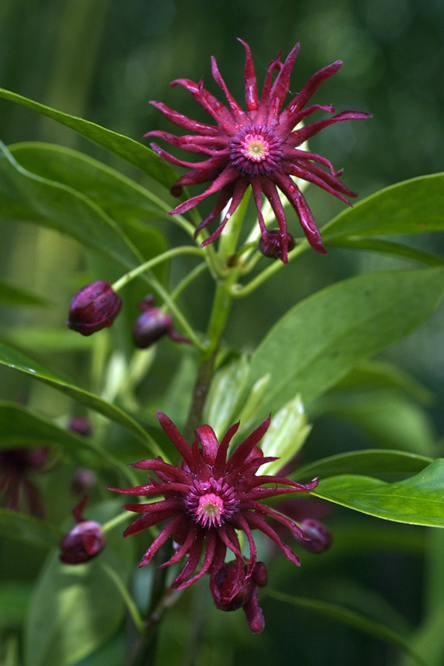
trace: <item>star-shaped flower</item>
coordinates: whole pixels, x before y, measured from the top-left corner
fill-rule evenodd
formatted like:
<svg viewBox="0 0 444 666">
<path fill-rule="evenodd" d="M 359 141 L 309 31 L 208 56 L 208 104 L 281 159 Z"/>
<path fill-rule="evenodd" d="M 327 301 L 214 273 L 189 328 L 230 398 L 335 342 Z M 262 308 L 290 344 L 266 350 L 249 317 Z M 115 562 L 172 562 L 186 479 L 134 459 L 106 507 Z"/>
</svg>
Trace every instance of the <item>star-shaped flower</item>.
<svg viewBox="0 0 444 666">
<path fill-rule="evenodd" d="M 315 111 L 322 110 L 334 115 L 335 109 L 330 105 L 306 105 L 322 83 L 338 71 L 343 62 L 337 61 L 315 73 L 284 109 L 284 103 L 290 88 L 290 75 L 299 50 L 297 43 L 283 63 L 280 54 L 270 63 L 260 99 L 250 47 L 240 39 L 246 50 L 246 60 L 244 77 L 246 105 L 246 111 L 232 97 L 219 71 L 215 58 L 212 58 L 212 73 L 215 80 L 225 94 L 227 105 L 223 104 L 203 87 L 203 82 L 196 83 L 187 79 L 179 79 L 172 82 L 172 86 L 181 85 L 189 91 L 204 110 L 212 117 L 216 124 L 206 124 L 192 120 L 159 102 L 150 102 L 171 121 L 185 130 L 193 133 L 179 137 L 164 131 L 150 131 L 145 136 L 161 138 L 174 146 L 189 152 L 208 157 L 204 161 L 190 162 L 178 159 L 152 142 L 151 147 L 163 158 L 175 165 L 190 169 L 174 185 L 172 193 L 179 197 L 183 186 L 211 182 L 210 186 L 202 193 L 177 206 L 170 214 L 183 214 L 213 193 L 220 193 L 211 212 L 196 229 L 196 235 L 224 211 L 224 216 L 218 227 L 201 245 L 206 245 L 216 240 L 241 201 L 247 189 L 251 185 L 263 241 L 268 248 L 268 233 L 261 210 L 263 193 L 270 203 L 279 226 L 281 247 L 280 258 L 287 264 L 288 245 L 286 216 L 278 191 L 284 194 L 296 212 L 309 243 L 319 253 L 326 254 L 320 234 L 307 203 L 293 176 L 315 184 L 350 205 L 346 197 L 358 196 L 339 180 L 343 170 L 335 171 L 329 159 L 299 148 L 305 141 L 329 125 L 347 120 L 370 118 L 370 114 L 357 111 L 344 111 L 330 118 L 302 125 L 303 121 Z M 278 73 L 273 82 L 274 71 Z"/>
<path fill-rule="evenodd" d="M 195 429 L 196 439 L 190 447 L 171 420 L 159 410 L 157 416 L 161 425 L 182 458 L 180 467 L 165 463 L 160 457 L 155 460 L 143 460 L 130 466 L 155 472 L 157 479 L 149 477 L 149 484 L 127 489 L 110 489 L 120 493 L 150 497 L 163 495 L 163 500 L 146 503 L 125 505 L 125 509 L 143 514 L 124 531 L 125 536 L 134 535 L 154 525 L 167 521 L 142 558 L 140 566 L 149 565 L 156 551 L 170 538 L 176 546 L 175 554 L 162 567 L 174 564 L 188 554 L 185 565 L 171 586 L 177 589 L 186 588 L 207 573 L 214 577 L 224 565 L 227 549 L 236 557 L 236 578 L 240 584 L 253 575 L 257 561 L 257 553 L 252 531 L 260 530 L 276 544 L 290 561 L 299 566 L 299 558 L 281 539 L 274 528 L 267 521 L 267 517 L 278 521 L 290 529 L 297 539 L 310 540 L 295 522 L 263 503 L 268 498 L 313 490 L 318 484 L 317 478 L 305 485 L 282 477 L 256 474 L 261 465 L 277 459 L 264 456 L 258 445 L 271 423 L 269 417 L 239 445 L 227 459 L 230 443 L 240 424 L 232 425 L 220 443 L 211 427 L 206 424 Z M 243 555 L 237 532 L 244 532 L 249 546 L 249 558 Z M 233 598 L 240 591 L 233 586 Z M 203 563 L 196 573 L 203 552 Z M 224 603 L 231 601 L 224 595 Z"/>
</svg>

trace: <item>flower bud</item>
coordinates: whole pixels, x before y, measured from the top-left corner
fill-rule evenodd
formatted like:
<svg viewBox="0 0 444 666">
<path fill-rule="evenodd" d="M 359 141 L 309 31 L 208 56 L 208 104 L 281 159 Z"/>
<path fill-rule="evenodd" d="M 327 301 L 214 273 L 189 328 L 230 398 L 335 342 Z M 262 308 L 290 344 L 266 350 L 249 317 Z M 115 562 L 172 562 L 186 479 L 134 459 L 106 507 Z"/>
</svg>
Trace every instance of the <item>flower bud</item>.
<svg viewBox="0 0 444 666">
<path fill-rule="evenodd" d="M 167 334 L 172 325 L 172 321 L 170 316 L 164 314 L 159 308 L 151 308 L 141 314 L 136 323 L 133 330 L 133 338 L 137 347 L 145 349 L 152 345 L 164 335 Z"/>
<path fill-rule="evenodd" d="M 104 534 L 102 533 L 100 525 L 94 521 L 81 521 L 63 537 L 61 544 L 61 550 L 60 559 L 63 563 L 73 565 L 87 562 L 101 552 L 105 546 L 106 542 Z"/>
<path fill-rule="evenodd" d="M 68 327 L 80 333 L 85 336 L 89 335 L 112 325 L 120 311 L 122 306 L 122 302 L 118 295 L 114 292 L 110 284 L 104 280 L 100 280 L 87 285 L 78 291 L 72 300 L 67 323 Z"/>
<path fill-rule="evenodd" d="M 82 512 L 85 507 L 88 500 L 86 496 L 73 508 L 73 514 L 76 521 L 77 525 L 64 536 L 60 544 L 61 550 L 60 559 L 63 563 L 72 565 L 84 563 L 88 561 L 100 553 L 104 548 L 106 544 L 106 540 L 99 523 L 92 521 L 85 520 L 82 515 Z"/>
<path fill-rule="evenodd" d="M 76 472 L 72 480 L 71 489 L 73 493 L 83 496 L 83 495 L 92 491 L 97 484 L 97 478 L 95 473 L 91 469 L 87 468 L 79 468 Z"/>
<path fill-rule="evenodd" d="M 254 584 L 251 577 L 246 580 L 243 570 L 239 568 L 236 560 L 223 564 L 216 574 L 211 577 L 210 584 L 210 589 L 216 608 L 225 611 L 233 611 L 244 606 L 248 600 L 253 590 Z"/>
<path fill-rule="evenodd" d="M 258 247 L 260 252 L 267 258 L 282 259 L 282 236 L 280 230 L 276 229 L 266 231 L 266 239 L 263 237 L 260 238 Z M 290 233 L 286 233 L 288 252 L 294 249 L 296 244 L 293 237 Z"/>
<path fill-rule="evenodd" d="M 79 416 L 75 417 L 72 417 L 68 423 L 67 428 L 71 431 L 75 433 L 85 437 L 90 435 L 92 431 L 91 422 L 87 417 L 83 416 Z"/>
<path fill-rule="evenodd" d="M 305 519 L 300 525 L 301 529 L 310 540 L 308 541 L 300 540 L 300 544 L 308 551 L 314 554 L 320 554 L 326 551 L 331 546 L 333 539 L 331 532 L 320 522 L 314 519 Z"/>
<path fill-rule="evenodd" d="M 247 602 L 243 607 L 246 616 L 247 622 L 249 627 L 252 632 L 257 634 L 262 632 L 265 627 L 265 623 L 263 614 L 258 601 L 258 588 L 254 587 L 251 595 Z"/>
<path fill-rule="evenodd" d="M 161 309 L 154 307 L 154 296 L 148 295 L 144 300 L 139 303 L 139 308 L 142 313 L 136 322 L 133 331 L 133 338 L 137 348 L 145 349 L 151 346 L 166 334 L 175 342 L 190 343 L 188 339 L 182 336 L 174 330 L 171 316 L 164 313 Z"/>
</svg>

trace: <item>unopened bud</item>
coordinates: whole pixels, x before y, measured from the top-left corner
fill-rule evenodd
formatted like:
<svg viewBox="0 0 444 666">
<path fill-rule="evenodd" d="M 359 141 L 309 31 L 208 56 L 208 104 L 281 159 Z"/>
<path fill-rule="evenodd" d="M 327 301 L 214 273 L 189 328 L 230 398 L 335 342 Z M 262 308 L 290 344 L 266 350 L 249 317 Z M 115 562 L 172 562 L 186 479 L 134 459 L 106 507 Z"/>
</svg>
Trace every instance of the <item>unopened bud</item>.
<svg viewBox="0 0 444 666">
<path fill-rule="evenodd" d="M 280 259 L 282 260 L 283 255 L 282 248 L 284 238 L 280 231 L 281 230 L 274 229 L 266 232 L 266 238 L 262 237 L 260 238 L 258 247 L 260 252 L 267 258 Z M 289 252 L 294 249 L 296 244 L 292 235 L 288 233 L 286 234 L 287 250 Z"/>
<path fill-rule="evenodd" d="M 122 306 L 122 302 L 118 295 L 114 292 L 110 284 L 104 280 L 100 280 L 87 285 L 77 292 L 71 303 L 67 324 L 69 328 L 80 333 L 85 336 L 87 336 L 112 325 L 120 311 Z"/>
<path fill-rule="evenodd" d="M 76 521 L 77 525 L 64 536 L 60 544 L 61 550 L 60 559 L 63 563 L 72 565 L 84 563 L 88 561 L 100 553 L 104 548 L 106 544 L 106 540 L 99 523 L 92 521 L 85 520 L 81 514 L 87 503 L 86 495 L 73 509 L 73 514 Z"/>
<path fill-rule="evenodd" d="M 168 335 L 173 341 L 177 342 L 190 343 L 188 339 L 182 336 L 174 330 L 171 316 L 164 313 L 161 309 L 154 307 L 154 296 L 148 295 L 144 300 L 139 303 L 139 308 L 142 313 L 136 322 L 133 331 L 133 338 L 136 346 L 142 349 L 148 348 L 165 335 Z"/>
<path fill-rule="evenodd" d="M 232 561 L 223 564 L 217 573 L 211 577 L 210 584 L 210 589 L 216 608 L 225 611 L 233 611 L 244 606 L 248 600 L 252 592 L 254 585 L 251 577 L 246 580 L 243 569 L 239 567 L 236 561 Z"/>
<path fill-rule="evenodd" d="M 305 519 L 300 525 L 301 529 L 310 540 L 308 541 L 300 540 L 300 544 L 308 551 L 314 554 L 320 554 L 326 551 L 331 546 L 333 539 L 331 532 L 320 522 L 314 519 Z"/>
<path fill-rule="evenodd" d="M 60 559 L 63 563 L 73 565 L 87 562 L 101 552 L 105 546 L 106 542 L 105 537 L 101 530 L 101 526 L 96 521 L 82 521 L 66 534 L 62 539 Z"/>
</svg>

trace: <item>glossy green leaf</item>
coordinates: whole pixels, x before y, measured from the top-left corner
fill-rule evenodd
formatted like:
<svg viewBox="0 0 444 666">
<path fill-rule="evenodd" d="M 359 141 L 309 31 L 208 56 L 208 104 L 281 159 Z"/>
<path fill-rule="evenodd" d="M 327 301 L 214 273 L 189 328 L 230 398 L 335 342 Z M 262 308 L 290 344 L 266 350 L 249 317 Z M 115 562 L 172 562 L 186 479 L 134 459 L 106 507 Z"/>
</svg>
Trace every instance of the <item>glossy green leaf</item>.
<svg viewBox="0 0 444 666">
<path fill-rule="evenodd" d="M 161 456 L 162 452 L 142 426 L 123 410 L 99 397 L 60 378 L 38 362 L 19 351 L 0 342 L 0 363 L 25 373 L 69 395 L 74 399 L 92 409 L 100 413 L 116 423 L 128 429 L 154 453 Z"/>
<path fill-rule="evenodd" d="M 0 340 L 16 345 L 23 349 L 40 351 L 44 350 L 52 352 L 69 351 L 84 351 L 89 350 L 93 347 L 94 341 L 90 336 L 73 335 L 73 330 L 66 328 L 57 328 L 26 326 L 15 326 L 12 328 L 4 328 L 0 327 Z"/>
<path fill-rule="evenodd" d="M 311 494 L 351 509 L 383 519 L 397 522 L 435 527 L 444 527 L 444 459 L 438 459 L 416 475 L 406 480 L 390 484 L 371 477 L 352 475 L 343 475 L 331 477 L 320 481 L 319 485 Z"/>
<path fill-rule="evenodd" d="M 71 236 L 84 245 L 108 256 L 126 267 L 134 267 L 140 263 L 140 257 L 138 252 L 114 221 L 87 197 L 68 186 L 37 176 L 22 167 L 2 144 L 0 144 L 0 208 L 2 217 L 34 222 L 44 225 Z"/>
<path fill-rule="evenodd" d="M 0 88 L 0 97 L 31 109 L 58 122 L 74 130 L 83 136 L 143 170 L 154 179 L 169 189 L 178 178 L 172 168 L 154 152 L 139 142 L 89 121 L 56 110 L 17 94 Z"/>
<path fill-rule="evenodd" d="M 32 545 L 45 548 L 56 547 L 59 543 L 62 536 L 60 529 L 45 520 L 7 509 L 0 508 L 0 533 L 3 537 L 26 542 Z"/>
<path fill-rule="evenodd" d="M 65 565 L 60 562 L 58 552 L 51 554 L 39 578 L 31 604 L 25 635 L 25 666 L 65 666 L 76 663 L 92 652 L 112 635 L 123 621 L 124 605 L 119 591 L 102 565 L 106 562 L 126 584 L 133 566 L 132 545 L 130 541 L 123 538 L 118 530 L 107 534 L 107 543 L 102 553 L 88 563 L 79 565 Z M 88 518 L 103 523 L 117 513 L 120 502 L 109 502 L 94 510 Z"/>
<path fill-rule="evenodd" d="M 274 326 L 253 354 L 251 364 L 250 381 L 251 385 L 269 372 L 268 409 L 274 412 L 299 392 L 305 404 L 324 393 L 349 372 L 358 363 L 398 341 L 423 323 L 433 312 L 444 291 L 444 270 L 436 268 L 418 270 L 381 272 L 349 279 L 322 290 L 289 310 Z"/>
<path fill-rule="evenodd" d="M 422 666 L 428 666 L 414 650 L 406 639 L 397 632 L 387 627 L 383 624 L 354 611 L 328 602 L 304 598 L 284 593 L 274 590 L 267 590 L 269 596 L 276 599 L 299 607 L 304 609 L 313 611 L 380 639 L 390 644 L 398 647 L 411 656 L 412 656 L 416 663 Z"/>
<path fill-rule="evenodd" d="M 391 242 L 379 239 L 348 236 L 330 240 L 329 247 L 334 246 L 343 247 L 356 250 L 371 251 L 403 258 L 418 262 L 430 266 L 442 266 L 444 261 L 440 256 L 404 244 Z"/>
<path fill-rule="evenodd" d="M 384 481 L 392 481 L 401 479 L 421 471 L 431 463 L 432 459 L 428 457 L 398 451 L 374 449 L 339 454 L 322 459 L 297 469 L 290 477 L 302 481 L 309 480 L 317 476 L 323 479 L 333 476 L 348 474 L 371 476 Z"/>
<path fill-rule="evenodd" d="M 32 142 L 16 144 L 8 147 L 11 153 L 17 161 L 26 170 L 46 179 L 66 185 L 77 191 L 82 193 L 107 213 L 115 220 L 131 216 L 148 218 L 164 216 L 171 208 L 148 190 L 115 170 L 92 158 L 80 152 L 67 148 L 45 143 Z"/>
<path fill-rule="evenodd" d="M 4 281 L 0 279 L 0 301 L 1 305 L 14 306 L 48 307 L 51 303 L 46 299 L 41 297 L 27 290 Z"/>
<path fill-rule="evenodd" d="M 322 238 L 326 241 L 344 236 L 358 236 L 419 233 L 444 229 L 444 174 L 434 174 L 416 178 L 396 184 L 382 190 L 358 203 L 352 208 L 342 212 L 322 229 Z"/>
</svg>

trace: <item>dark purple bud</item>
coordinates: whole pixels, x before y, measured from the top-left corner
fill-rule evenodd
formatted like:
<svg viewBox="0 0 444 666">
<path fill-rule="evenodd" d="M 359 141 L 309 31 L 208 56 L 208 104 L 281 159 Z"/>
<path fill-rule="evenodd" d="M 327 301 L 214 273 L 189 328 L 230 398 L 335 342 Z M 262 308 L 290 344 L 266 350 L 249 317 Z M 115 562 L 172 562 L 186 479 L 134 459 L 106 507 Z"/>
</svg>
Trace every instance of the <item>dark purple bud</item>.
<svg viewBox="0 0 444 666">
<path fill-rule="evenodd" d="M 172 325 L 172 321 L 170 316 L 165 314 L 158 308 L 151 308 L 142 313 L 136 322 L 133 331 L 133 338 L 136 346 L 142 349 L 146 349 L 156 342 L 168 332 Z"/>
<path fill-rule="evenodd" d="M 78 495 L 84 495 L 90 493 L 92 489 L 96 486 L 97 482 L 97 478 L 95 473 L 91 469 L 87 468 L 79 468 L 73 478 L 72 484 L 71 486 L 72 492 Z"/>
<path fill-rule="evenodd" d="M 73 509 L 73 514 L 76 521 L 77 525 L 64 536 L 61 542 L 61 550 L 60 559 L 63 563 L 72 565 L 84 563 L 88 561 L 100 553 L 104 548 L 106 544 L 106 540 L 100 526 L 97 522 L 85 520 L 82 515 L 83 510 L 87 503 L 88 499 L 85 495 L 81 500 Z"/>
<path fill-rule="evenodd" d="M 319 554 L 324 552 L 331 546 L 333 539 L 331 532 L 320 522 L 314 519 L 306 519 L 300 524 L 300 528 L 309 539 L 310 541 L 300 540 L 300 544 L 308 551 L 314 554 Z"/>
<path fill-rule="evenodd" d="M 282 260 L 283 254 L 282 250 L 283 238 L 280 230 L 274 229 L 266 232 L 266 238 L 262 237 L 260 238 L 258 247 L 260 252 L 267 258 L 280 259 Z M 287 245 L 287 251 L 289 252 L 294 249 L 296 244 L 294 239 L 291 234 L 287 233 L 286 235 Z"/>
<path fill-rule="evenodd" d="M 61 550 L 60 559 L 63 563 L 73 565 L 87 562 L 101 552 L 105 546 L 106 542 L 105 537 L 101 530 L 101 526 L 96 521 L 81 521 L 63 537 L 61 544 Z"/>
<path fill-rule="evenodd" d="M 90 335 L 104 328 L 110 327 L 121 310 L 122 302 L 118 295 L 114 292 L 110 284 L 104 280 L 100 280 L 87 285 L 77 292 L 72 300 L 67 323 L 68 327 L 86 336 Z"/>
<path fill-rule="evenodd" d="M 182 336 L 173 329 L 173 324 L 171 316 L 164 313 L 161 309 L 154 307 L 154 296 L 148 295 L 144 300 L 139 303 L 139 308 L 142 313 L 136 322 L 133 331 L 133 338 L 136 346 L 142 349 L 148 348 L 165 335 L 167 335 L 176 342 L 190 343 L 188 339 Z"/>
<path fill-rule="evenodd" d="M 73 432 L 83 436 L 87 436 L 91 434 L 92 429 L 90 420 L 86 417 L 79 416 L 77 417 L 72 417 L 68 423 L 67 428 Z"/>
<path fill-rule="evenodd" d="M 239 567 L 236 561 L 232 561 L 223 564 L 216 574 L 211 577 L 210 584 L 210 589 L 216 608 L 225 611 L 233 611 L 244 606 L 247 602 L 254 588 L 254 584 L 251 577 L 246 579 L 243 567 Z"/>
</svg>

